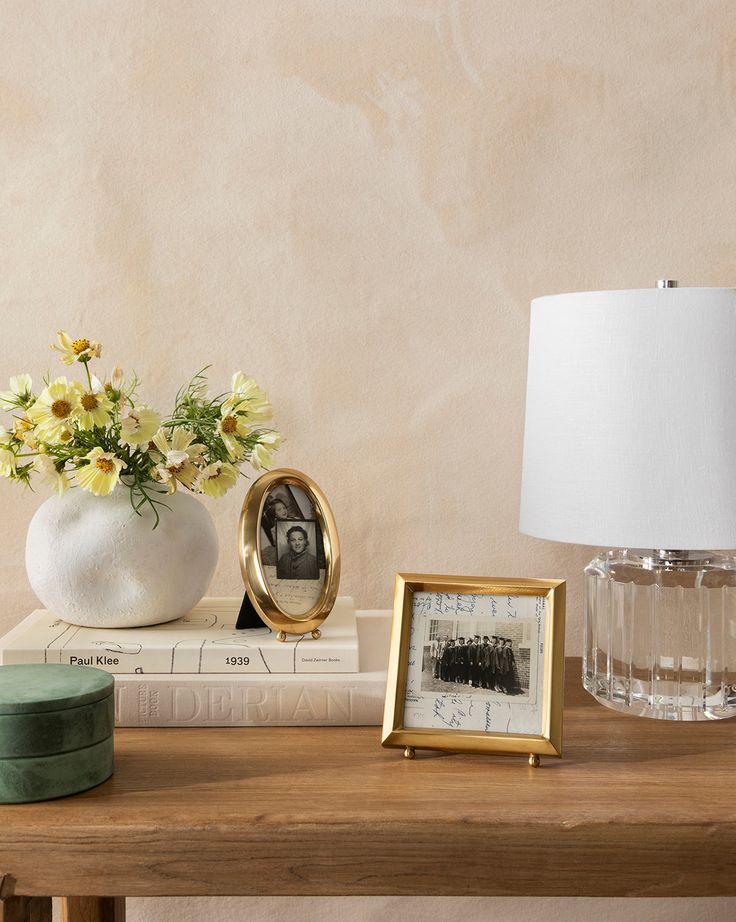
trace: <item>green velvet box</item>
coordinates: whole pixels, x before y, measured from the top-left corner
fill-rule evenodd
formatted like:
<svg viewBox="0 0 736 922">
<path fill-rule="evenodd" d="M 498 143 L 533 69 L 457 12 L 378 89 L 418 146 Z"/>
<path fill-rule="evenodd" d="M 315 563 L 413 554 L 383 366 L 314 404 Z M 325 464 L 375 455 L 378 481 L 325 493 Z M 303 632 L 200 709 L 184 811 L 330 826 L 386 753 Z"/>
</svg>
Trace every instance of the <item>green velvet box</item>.
<svg viewBox="0 0 736 922">
<path fill-rule="evenodd" d="M 113 772 L 114 680 L 110 674 L 94 668 L 53 664 L 0 665 L 0 803 L 16 803 L 44 800 L 79 792 L 103 782 Z"/>
</svg>

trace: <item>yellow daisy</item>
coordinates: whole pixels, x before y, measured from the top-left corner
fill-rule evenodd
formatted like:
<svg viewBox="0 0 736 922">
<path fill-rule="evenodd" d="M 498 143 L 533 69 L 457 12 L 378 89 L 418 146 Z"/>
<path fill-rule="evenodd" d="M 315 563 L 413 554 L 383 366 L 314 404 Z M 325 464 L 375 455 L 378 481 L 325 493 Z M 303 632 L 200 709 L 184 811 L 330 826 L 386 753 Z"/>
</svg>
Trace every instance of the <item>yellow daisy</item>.
<svg viewBox="0 0 736 922">
<path fill-rule="evenodd" d="M 74 385 L 78 395 L 78 403 L 74 410 L 73 416 L 82 430 L 90 430 L 96 427 L 105 427 L 109 421 L 113 405 L 105 393 L 102 383 L 93 375 L 91 388 L 77 383 Z"/>
<path fill-rule="evenodd" d="M 36 428 L 35 434 L 38 439 L 49 444 L 57 444 L 64 440 L 64 432 L 68 430 L 79 399 L 75 386 L 68 383 L 66 377 L 61 376 L 43 390 L 41 394 L 27 412 L 29 418 Z"/>
<path fill-rule="evenodd" d="M 196 492 L 200 492 L 213 497 L 220 497 L 236 484 L 238 475 L 237 469 L 232 465 L 218 461 L 204 468 L 200 473 L 195 483 L 194 488 Z"/>
<path fill-rule="evenodd" d="M 251 458 L 251 464 L 256 470 L 270 467 L 273 461 L 273 453 L 281 446 L 281 436 L 275 431 L 265 432 L 259 437 L 259 441 L 253 448 Z"/>
<path fill-rule="evenodd" d="M 73 339 L 63 330 L 59 330 L 56 335 L 59 341 L 59 345 L 50 347 L 58 352 L 61 352 L 61 361 L 66 365 L 72 365 L 76 362 L 88 362 L 93 358 L 99 358 L 102 354 L 102 346 L 90 339 Z"/>
<path fill-rule="evenodd" d="M 10 390 L 6 391 L 0 392 L 0 407 L 9 408 L 19 406 L 26 406 L 32 401 L 32 380 L 30 375 L 26 374 L 11 377 L 9 382 Z"/>
<path fill-rule="evenodd" d="M 113 454 L 105 451 L 99 446 L 93 449 L 85 457 L 90 461 L 87 465 L 77 468 L 75 473 L 76 479 L 81 487 L 97 496 L 104 496 L 109 495 L 118 483 L 121 471 L 124 466 L 124 461 Z"/>
<path fill-rule="evenodd" d="M 153 473 L 154 478 L 162 483 L 167 484 L 169 493 L 175 493 L 178 480 L 191 490 L 199 472 L 192 459 L 200 455 L 206 446 L 199 444 L 192 444 L 195 437 L 192 433 L 185 429 L 178 427 L 172 431 L 170 443 L 164 429 L 159 429 L 153 437 L 152 441 L 163 457 L 161 462 L 155 466 Z"/>
<path fill-rule="evenodd" d="M 147 406 L 141 406 L 130 410 L 126 417 L 122 419 L 121 428 L 120 442 L 134 447 L 148 445 L 160 427 L 161 419 L 160 415 Z"/>
</svg>

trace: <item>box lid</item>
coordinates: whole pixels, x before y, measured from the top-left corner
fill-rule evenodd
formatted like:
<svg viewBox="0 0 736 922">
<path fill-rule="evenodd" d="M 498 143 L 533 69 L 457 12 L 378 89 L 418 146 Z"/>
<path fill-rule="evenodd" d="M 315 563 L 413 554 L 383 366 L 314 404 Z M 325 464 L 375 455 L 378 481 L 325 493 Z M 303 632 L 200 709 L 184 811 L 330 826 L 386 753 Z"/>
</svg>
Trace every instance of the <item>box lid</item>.
<svg viewBox="0 0 736 922">
<path fill-rule="evenodd" d="M 0 715 L 62 710 L 87 704 L 103 699 L 113 693 L 114 680 L 112 675 L 96 668 L 55 664 L 19 664 L 0 666 Z"/>
</svg>

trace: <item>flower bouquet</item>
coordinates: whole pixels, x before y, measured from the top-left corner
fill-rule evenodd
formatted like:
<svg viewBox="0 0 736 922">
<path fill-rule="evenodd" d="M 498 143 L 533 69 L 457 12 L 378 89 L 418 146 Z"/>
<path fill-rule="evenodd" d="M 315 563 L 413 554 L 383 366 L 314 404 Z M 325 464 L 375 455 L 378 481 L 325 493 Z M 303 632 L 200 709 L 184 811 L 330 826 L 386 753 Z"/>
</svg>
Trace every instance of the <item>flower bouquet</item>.
<svg viewBox="0 0 736 922">
<path fill-rule="evenodd" d="M 220 497 L 236 484 L 240 466 L 247 462 L 256 470 L 269 467 L 281 438 L 276 431 L 263 425 L 273 415 L 269 401 L 254 379 L 240 372 L 234 373 L 229 391 L 212 397 L 207 394 L 206 367 L 177 393 L 172 414 L 164 417 L 139 398 L 137 376 L 126 379 L 121 369 L 115 368 L 107 379 L 97 377 L 89 368 L 101 355 L 101 344 L 84 338 L 72 339 L 65 331 L 58 331 L 58 344 L 51 347 L 60 353 L 63 364 L 83 366 L 83 380 L 70 380 L 65 376 L 44 379 L 42 392 L 34 394 L 31 376 L 24 374 L 11 378 L 9 391 L 0 392 L 0 406 L 12 413 L 10 429 L 0 426 L 0 476 L 29 485 L 37 478 L 54 486 L 61 495 L 73 484 L 97 496 L 108 496 L 120 485 L 129 490 L 131 504 L 137 513 L 148 504 L 155 514 L 154 529 L 159 523 L 158 507 L 165 504 L 160 494 L 173 494 L 179 486 L 194 493 Z"/>
</svg>

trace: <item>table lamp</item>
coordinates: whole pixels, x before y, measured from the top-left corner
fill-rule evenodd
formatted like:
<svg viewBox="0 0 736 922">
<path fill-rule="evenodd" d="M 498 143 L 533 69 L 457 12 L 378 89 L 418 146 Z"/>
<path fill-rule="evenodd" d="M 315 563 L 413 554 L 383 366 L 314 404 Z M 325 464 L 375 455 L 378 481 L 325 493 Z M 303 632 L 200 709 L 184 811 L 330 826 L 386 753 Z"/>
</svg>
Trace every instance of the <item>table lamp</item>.
<svg viewBox="0 0 736 922">
<path fill-rule="evenodd" d="M 600 703 L 627 714 L 677 720 L 719 719 L 736 715 L 736 558 L 707 548 L 736 548 L 736 289 L 678 288 L 676 281 L 664 280 L 651 289 L 583 292 L 542 297 L 532 300 L 520 521 L 520 531 L 544 539 L 603 547 L 585 570 L 583 685 Z"/>
</svg>

